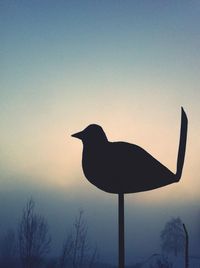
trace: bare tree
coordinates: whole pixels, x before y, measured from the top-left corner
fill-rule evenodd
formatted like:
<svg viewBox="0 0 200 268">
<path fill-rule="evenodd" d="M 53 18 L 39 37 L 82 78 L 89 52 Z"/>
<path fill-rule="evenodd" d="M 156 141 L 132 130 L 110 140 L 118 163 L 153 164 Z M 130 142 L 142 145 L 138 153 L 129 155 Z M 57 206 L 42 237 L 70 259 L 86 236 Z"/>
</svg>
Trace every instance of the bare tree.
<svg viewBox="0 0 200 268">
<path fill-rule="evenodd" d="M 10 229 L 2 236 L 0 243 L 1 264 L 4 267 L 14 267 L 13 264 L 14 266 L 16 255 L 16 248 L 17 250 L 16 243 L 15 234 L 14 230 Z"/>
<path fill-rule="evenodd" d="M 85 221 L 83 217 L 83 210 L 80 210 L 79 213 L 78 217 L 75 219 L 74 226 L 74 239 L 73 258 L 72 262 L 74 268 L 81 267 L 82 267 L 83 262 L 87 249 L 88 251 L 87 238 L 87 227 Z"/>
<path fill-rule="evenodd" d="M 98 252 L 97 247 L 96 245 L 91 256 L 89 263 L 89 268 L 93 268 L 94 264 L 95 265 L 98 255 Z"/>
<path fill-rule="evenodd" d="M 83 216 L 83 210 L 80 210 L 78 215 L 75 219 L 73 226 L 73 230 L 68 236 L 64 244 L 63 243 L 63 247 L 60 259 L 60 266 L 61 268 L 70 267 L 77 268 L 86 267 L 92 267 L 95 261 L 97 254 L 97 248 L 96 246 L 93 252 L 91 252 L 88 241 L 88 228 Z"/>
<path fill-rule="evenodd" d="M 31 198 L 27 203 L 23 211 L 21 219 L 19 225 L 18 235 L 19 243 L 19 252 L 22 265 L 24 268 L 28 268 L 39 267 L 41 263 L 44 256 L 49 252 L 51 239 L 50 238 L 48 229 L 48 225 L 44 217 L 40 215 L 35 213 L 34 208 L 35 210 L 35 201 Z"/>
<path fill-rule="evenodd" d="M 161 233 L 161 240 L 162 244 L 161 244 L 163 252 L 169 253 L 173 253 L 176 257 L 179 253 L 183 253 L 183 251 L 185 243 L 185 239 L 182 221 L 181 220 L 180 218 L 173 218 L 168 222 L 167 222 L 162 232 Z"/>
<path fill-rule="evenodd" d="M 69 266 L 72 261 L 72 252 L 74 245 L 73 238 L 72 240 L 72 236 L 71 234 L 69 235 L 68 236 L 66 240 L 63 244 L 61 255 L 59 261 L 59 266 L 60 268 L 64 268 L 68 266 Z"/>
</svg>

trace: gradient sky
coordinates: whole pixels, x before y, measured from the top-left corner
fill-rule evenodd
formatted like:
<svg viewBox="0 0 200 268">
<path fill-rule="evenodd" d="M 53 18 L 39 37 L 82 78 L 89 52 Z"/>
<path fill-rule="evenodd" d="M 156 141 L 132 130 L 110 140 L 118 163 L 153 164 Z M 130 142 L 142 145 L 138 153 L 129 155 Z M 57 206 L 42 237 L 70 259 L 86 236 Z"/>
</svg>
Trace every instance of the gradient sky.
<svg viewBox="0 0 200 268">
<path fill-rule="evenodd" d="M 180 215 L 186 222 L 192 219 L 185 211 L 198 210 L 200 182 L 199 174 L 200 128 L 199 120 L 200 114 L 200 90 L 199 86 L 200 68 L 200 2 L 196 0 L 186 1 L 137 0 L 133 1 L 101 0 L 80 1 L 72 0 L 65 1 L 15 0 L 1 0 L 0 5 L 0 23 L 1 35 L 0 52 L 1 56 L 0 69 L 0 123 L 1 127 L 0 140 L 0 168 L 1 172 L 0 181 L 1 198 L 4 202 L 4 206 L 12 207 L 9 202 L 10 195 L 18 197 L 21 190 L 25 199 L 36 190 L 48 200 L 42 206 L 51 204 L 47 193 L 62 201 L 70 203 L 71 208 L 87 207 L 91 220 L 93 211 L 100 210 L 93 222 L 102 220 L 103 212 L 109 215 L 109 221 L 114 222 L 112 211 L 115 207 L 116 197 L 99 191 L 84 179 L 80 164 L 81 160 L 82 144 L 77 140 L 70 138 L 71 134 L 82 129 L 91 123 L 98 123 L 103 127 L 110 140 L 124 140 L 142 146 L 170 169 L 175 171 L 179 138 L 181 106 L 185 108 L 189 121 L 189 132 L 185 164 L 181 182 L 156 191 L 127 196 L 127 221 L 131 227 L 136 220 L 131 211 L 136 215 L 139 229 L 141 223 L 140 219 L 154 221 L 153 214 L 146 211 L 155 211 L 157 222 L 164 224 L 167 217 Z M 159 213 L 164 209 L 168 210 L 160 217 Z M 106 204 L 110 212 L 105 212 Z M 55 215 L 59 212 L 55 205 Z M 93 226 L 93 233 L 98 233 Z"/>
</svg>

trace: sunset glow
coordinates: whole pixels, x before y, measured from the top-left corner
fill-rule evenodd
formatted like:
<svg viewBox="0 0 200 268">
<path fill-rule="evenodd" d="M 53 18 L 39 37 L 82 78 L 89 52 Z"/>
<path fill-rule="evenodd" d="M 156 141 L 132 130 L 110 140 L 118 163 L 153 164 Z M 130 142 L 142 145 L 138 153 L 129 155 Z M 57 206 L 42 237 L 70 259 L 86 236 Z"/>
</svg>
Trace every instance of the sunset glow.
<svg viewBox="0 0 200 268">
<path fill-rule="evenodd" d="M 200 178 L 199 174 L 200 130 L 199 118 L 200 114 L 200 81 L 200 27 L 200 2 L 196 0 L 188 1 L 137 1 L 93 1 L 87 0 L 51 1 L 10 1 L 2 0 L 0 6 L 1 33 L 2 41 L 0 45 L 1 56 L 0 71 L 0 123 L 1 127 L 0 138 L 0 190 L 7 198 L 20 192 L 25 200 L 26 194 L 39 191 L 38 197 L 47 195 L 50 199 L 53 195 L 72 207 L 86 207 L 91 215 L 95 205 L 102 208 L 108 205 L 114 206 L 116 196 L 101 192 L 87 181 L 83 174 L 81 165 L 82 145 L 81 141 L 72 138 L 71 134 L 83 129 L 92 123 L 101 125 L 110 141 L 124 141 L 141 146 L 172 171 L 176 172 L 176 166 L 181 120 L 181 107 L 184 107 L 188 117 L 188 137 L 185 162 L 181 181 L 158 190 L 126 196 L 127 209 L 136 209 L 138 213 L 156 208 L 162 213 L 162 207 L 168 207 L 170 214 L 174 207 L 196 207 L 200 200 Z"/>
</svg>

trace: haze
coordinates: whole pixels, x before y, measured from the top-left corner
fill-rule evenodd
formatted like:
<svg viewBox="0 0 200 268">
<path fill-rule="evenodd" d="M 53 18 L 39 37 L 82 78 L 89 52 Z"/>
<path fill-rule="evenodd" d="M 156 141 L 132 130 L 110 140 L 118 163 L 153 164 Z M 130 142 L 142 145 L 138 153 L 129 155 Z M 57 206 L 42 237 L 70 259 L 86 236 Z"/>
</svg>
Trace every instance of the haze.
<svg viewBox="0 0 200 268">
<path fill-rule="evenodd" d="M 0 193 L 1 229 L 16 225 L 25 202 L 30 196 L 34 197 L 39 211 L 43 212 L 47 218 L 54 237 L 54 250 L 56 255 L 58 246 L 62 241 L 63 233 L 72 222 L 80 206 L 85 210 L 92 241 L 98 245 L 102 259 L 116 263 L 117 249 L 117 196 L 99 191 L 84 178 L 81 167 L 82 145 L 80 141 L 71 138 L 71 134 L 81 130 L 91 123 L 96 123 L 102 126 L 110 141 L 121 140 L 140 145 L 171 170 L 175 171 L 179 138 L 181 106 L 185 109 L 189 120 L 188 141 L 184 168 L 181 182 L 156 191 L 126 196 L 127 252 L 128 261 L 133 262 L 135 257 L 144 257 L 160 250 L 159 235 L 166 221 L 173 217 L 180 216 L 187 225 L 194 238 L 191 243 L 193 252 L 197 252 L 197 242 L 195 238 L 200 198 L 199 194 L 200 184 L 199 172 L 200 128 L 199 122 L 200 110 L 199 102 L 200 96 L 199 84 L 200 56 L 199 50 L 200 44 L 200 1 L 127 1 L 33 1 L 1 1 L 1 39 L 0 48 L 1 54 L 0 73 L 0 122 L 1 126 L 0 141 Z M 64 223 L 57 227 L 58 218 Z M 146 245 L 147 240 L 153 242 Z"/>
</svg>

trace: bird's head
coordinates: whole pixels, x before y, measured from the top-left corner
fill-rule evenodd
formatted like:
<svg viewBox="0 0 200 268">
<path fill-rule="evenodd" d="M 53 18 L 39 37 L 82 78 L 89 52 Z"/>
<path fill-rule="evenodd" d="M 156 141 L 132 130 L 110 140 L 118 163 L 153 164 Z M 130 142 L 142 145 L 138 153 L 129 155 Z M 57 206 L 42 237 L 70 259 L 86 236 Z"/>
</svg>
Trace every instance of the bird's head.
<svg viewBox="0 0 200 268">
<path fill-rule="evenodd" d="M 96 144 L 108 141 L 106 136 L 101 126 L 100 126 L 96 124 L 91 124 L 82 131 L 76 133 L 70 136 L 80 139 L 81 139 L 84 144 L 88 143 L 91 144 Z"/>
</svg>

